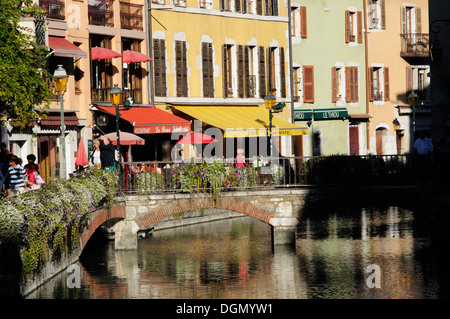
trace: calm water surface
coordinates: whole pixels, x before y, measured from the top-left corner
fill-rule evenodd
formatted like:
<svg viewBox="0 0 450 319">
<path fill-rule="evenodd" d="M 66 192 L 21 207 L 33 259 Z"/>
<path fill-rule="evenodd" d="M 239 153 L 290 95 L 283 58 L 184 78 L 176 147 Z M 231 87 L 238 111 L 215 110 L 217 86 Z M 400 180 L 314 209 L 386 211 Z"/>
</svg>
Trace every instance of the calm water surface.
<svg viewBox="0 0 450 319">
<path fill-rule="evenodd" d="M 441 298 L 443 293 L 442 282 L 438 274 L 438 261 L 431 242 L 427 220 L 422 220 L 411 212 L 392 207 L 380 208 L 325 210 L 304 217 L 297 231 L 296 249 L 280 248 L 271 249 L 271 227 L 249 217 L 245 217 L 213 222 L 154 232 L 152 236 L 139 239 L 138 249 L 134 251 L 115 251 L 113 242 L 104 240 L 100 237 L 93 239 L 78 262 L 81 268 L 81 289 L 68 289 L 66 282 L 69 273 L 64 271 L 27 298 L 99 299 L 198 298 L 273 298 L 300 298 L 304 299 L 327 298 L 343 299 L 352 298 Z M 369 288 L 365 282 L 371 274 L 366 268 L 373 264 L 379 265 L 381 288 Z"/>
</svg>

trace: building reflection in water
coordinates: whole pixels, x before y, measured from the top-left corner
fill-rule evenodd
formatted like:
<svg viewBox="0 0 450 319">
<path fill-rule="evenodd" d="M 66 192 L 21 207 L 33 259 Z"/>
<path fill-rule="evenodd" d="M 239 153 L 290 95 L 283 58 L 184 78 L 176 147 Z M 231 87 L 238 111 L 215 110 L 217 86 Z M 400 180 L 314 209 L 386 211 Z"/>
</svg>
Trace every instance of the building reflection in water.
<svg viewBox="0 0 450 319">
<path fill-rule="evenodd" d="M 257 299 L 300 298 L 439 298 L 439 283 L 436 278 L 435 261 L 430 252 L 430 243 L 425 224 L 410 212 L 392 207 L 385 208 L 341 209 L 315 211 L 311 214 L 306 213 L 299 226 L 295 250 L 279 247 L 272 250 L 270 226 L 249 217 L 237 218 L 158 231 L 148 238 L 139 240 L 138 250 L 132 251 L 115 251 L 113 242 L 103 242 L 86 250 L 81 259 L 82 273 L 82 288 L 75 292 L 64 286 L 68 274 L 63 273 L 28 297 L 31 298 L 80 298 L 103 299 L 138 298 L 209 299 L 214 298 Z M 377 264 L 381 270 L 381 288 L 368 288 L 365 281 L 370 274 L 366 270 L 370 264 Z"/>
</svg>

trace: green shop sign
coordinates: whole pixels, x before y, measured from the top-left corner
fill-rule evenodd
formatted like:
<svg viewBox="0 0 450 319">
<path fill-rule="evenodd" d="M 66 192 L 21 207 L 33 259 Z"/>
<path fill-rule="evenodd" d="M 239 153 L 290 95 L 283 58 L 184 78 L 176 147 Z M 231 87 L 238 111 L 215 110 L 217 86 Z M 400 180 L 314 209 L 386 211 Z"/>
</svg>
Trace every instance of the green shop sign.
<svg viewBox="0 0 450 319">
<path fill-rule="evenodd" d="M 314 112 L 314 119 L 317 120 L 326 120 L 339 119 L 343 119 L 348 117 L 348 112 L 346 108 L 330 108 L 328 109 L 315 109 Z"/>
<path fill-rule="evenodd" d="M 305 120 L 311 120 L 313 116 L 313 111 L 310 109 L 303 109 L 299 110 L 294 110 L 294 120 L 300 120 L 298 121 Z"/>
</svg>

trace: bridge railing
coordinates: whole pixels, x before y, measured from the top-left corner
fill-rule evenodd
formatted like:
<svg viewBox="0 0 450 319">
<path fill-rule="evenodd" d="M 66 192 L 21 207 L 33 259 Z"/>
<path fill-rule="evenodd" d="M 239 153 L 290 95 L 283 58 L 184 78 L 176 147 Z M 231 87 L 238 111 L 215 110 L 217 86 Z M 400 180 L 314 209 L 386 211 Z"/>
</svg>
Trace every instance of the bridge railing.
<svg viewBox="0 0 450 319">
<path fill-rule="evenodd" d="M 437 161 L 433 156 L 415 155 L 377 155 L 355 156 L 338 155 L 336 156 L 297 157 L 259 158 L 208 160 L 197 159 L 181 162 L 157 161 L 133 162 L 124 162 L 119 164 L 119 192 L 127 194 L 151 194 L 185 192 L 208 192 L 213 189 L 221 191 L 289 187 L 303 187 L 308 185 L 341 186 L 376 185 L 410 185 L 418 182 L 429 183 L 437 173 L 433 168 Z"/>
</svg>

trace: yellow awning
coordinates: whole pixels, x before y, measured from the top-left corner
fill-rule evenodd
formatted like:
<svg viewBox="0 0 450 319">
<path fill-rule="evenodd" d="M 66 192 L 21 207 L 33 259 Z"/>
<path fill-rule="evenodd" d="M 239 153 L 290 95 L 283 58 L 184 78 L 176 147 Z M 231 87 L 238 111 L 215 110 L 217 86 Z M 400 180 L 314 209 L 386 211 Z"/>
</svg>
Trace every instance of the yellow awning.
<svg viewBox="0 0 450 319">
<path fill-rule="evenodd" d="M 187 106 L 171 105 L 176 109 L 212 126 L 224 130 L 224 137 L 248 137 L 267 136 L 269 127 L 269 112 L 265 109 L 259 106 Z M 295 135 L 303 135 L 308 133 L 308 128 L 304 126 L 300 126 L 279 118 L 274 114 L 272 121 L 272 132 L 273 136 Z"/>
</svg>

